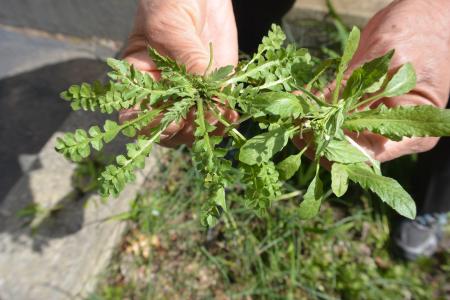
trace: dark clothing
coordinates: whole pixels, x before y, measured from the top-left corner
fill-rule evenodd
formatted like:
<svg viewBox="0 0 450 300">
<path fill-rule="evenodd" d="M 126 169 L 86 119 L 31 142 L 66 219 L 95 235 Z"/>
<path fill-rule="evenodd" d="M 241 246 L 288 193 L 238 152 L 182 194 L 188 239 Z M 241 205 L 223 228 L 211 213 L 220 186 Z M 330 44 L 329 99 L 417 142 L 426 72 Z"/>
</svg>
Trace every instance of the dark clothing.
<svg viewBox="0 0 450 300">
<path fill-rule="evenodd" d="M 436 147 L 429 151 L 418 155 L 418 162 L 413 176 L 413 193 L 412 195 L 416 202 L 418 211 L 418 215 L 438 213 L 445 213 L 450 211 L 450 137 L 442 137 Z M 448 103 L 446 108 L 450 108 L 450 98 Z"/>
<path fill-rule="evenodd" d="M 239 48 L 244 52 L 250 54 L 256 51 L 261 39 L 267 34 L 272 23 L 280 24 L 283 16 L 287 13 L 296 0 L 233 0 L 233 4 L 237 27 L 238 29 L 238 36 Z"/>
</svg>

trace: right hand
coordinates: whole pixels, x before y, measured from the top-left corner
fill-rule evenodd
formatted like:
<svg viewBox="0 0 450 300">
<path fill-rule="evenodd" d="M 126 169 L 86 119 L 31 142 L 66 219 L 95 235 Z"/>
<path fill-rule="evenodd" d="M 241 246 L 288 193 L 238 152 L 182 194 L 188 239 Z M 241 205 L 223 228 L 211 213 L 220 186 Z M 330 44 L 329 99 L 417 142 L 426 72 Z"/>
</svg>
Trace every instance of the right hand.
<svg viewBox="0 0 450 300">
<path fill-rule="evenodd" d="M 214 63 L 212 69 L 228 65 L 237 65 L 238 58 L 237 30 L 231 0 L 140 0 L 133 29 L 124 54 L 124 59 L 133 64 L 136 69 L 149 73 L 155 80 L 159 80 L 159 72 L 147 53 L 147 45 L 153 47 L 161 54 L 175 59 L 178 63 L 186 65 L 188 71 L 197 74 L 204 74 L 210 60 L 209 49 L 209 43 L 212 42 L 214 53 Z M 182 144 L 192 145 L 194 138 L 193 134 L 194 130 L 195 111 L 191 111 L 185 120 L 171 124 L 161 136 L 160 145 L 172 147 Z M 120 111 L 119 120 L 123 122 L 134 118 L 139 112 L 137 108 Z M 234 122 L 239 118 L 236 112 L 217 106 L 226 120 Z M 212 134 L 223 134 L 224 128 L 217 120 L 207 113 L 207 118 L 210 123 L 217 126 L 217 130 Z M 149 124 L 143 133 L 158 125 L 160 118 Z"/>
</svg>

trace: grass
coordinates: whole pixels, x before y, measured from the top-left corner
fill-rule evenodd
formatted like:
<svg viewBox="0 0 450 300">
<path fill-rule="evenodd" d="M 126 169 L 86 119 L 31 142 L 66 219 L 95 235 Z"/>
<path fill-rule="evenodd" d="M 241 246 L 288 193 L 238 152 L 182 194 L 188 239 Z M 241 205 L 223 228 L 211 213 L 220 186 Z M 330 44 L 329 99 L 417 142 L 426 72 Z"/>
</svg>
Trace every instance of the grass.
<svg viewBox="0 0 450 300">
<path fill-rule="evenodd" d="M 226 192 L 231 209 L 214 228 L 206 229 L 200 225 L 199 214 L 204 195 L 202 186 L 189 161 L 189 155 L 181 151 L 173 151 L 166 163 L 161 163 L 161 171 L 157 180 L 150 182 L 146 194 L 138 195 L 133 202 L 128 213 L 114 218 L 129 223 L 130 229 L 95 294 L 90 296 L 88 300 L 125 299 L 294 299 L 445 299 L 449 292 L 450 266 L 450 254 L 444 251 L 434 258 L 425 258 L 413 263 L 397 261 L 390 257 L 388 249 L 389 233 L 388 218 L 383 206 L 377 206 L 370 195 L 354 189 L 341 200 L 330 198 L 325 202 L 318 217 L 308 221 L 299 220 L 297 213 L 298 199 L 293 198 L 274 203 L 267 217 L 259 218 L 241 206 L 241 192 L 237 186 Z M 297 185 L 307 180 L 308 173 L 297 175 L 293 183 Z"/>
</svg>

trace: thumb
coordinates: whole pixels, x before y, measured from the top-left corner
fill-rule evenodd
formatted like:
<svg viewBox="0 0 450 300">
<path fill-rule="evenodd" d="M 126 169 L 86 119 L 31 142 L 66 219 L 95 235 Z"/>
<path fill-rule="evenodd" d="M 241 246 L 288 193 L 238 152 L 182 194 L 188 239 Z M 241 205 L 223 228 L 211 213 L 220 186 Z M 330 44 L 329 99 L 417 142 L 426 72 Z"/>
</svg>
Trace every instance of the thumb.
<svg viewBox="0 0 450 300">
<path fill-rule="evenodd" d="M 197 74 L 203 74 L 209 63 L 209 51 L 208 42 L 203 42 L 198 34 L 201 30 L 203 21 L 201 15 L 202 15 L 201 8 L 189 6 L 184 6 L 183 3 L 168 1 L 165 7 L 160 10 L 147 24 L 148 28 L 145 32 L 146 37 L 150 45 L 163 55 L 173 58 L 179 63 L 185 65 L 188 71 Z M 174 2 L 177 5 L 169 5 Z"/>
</svg>

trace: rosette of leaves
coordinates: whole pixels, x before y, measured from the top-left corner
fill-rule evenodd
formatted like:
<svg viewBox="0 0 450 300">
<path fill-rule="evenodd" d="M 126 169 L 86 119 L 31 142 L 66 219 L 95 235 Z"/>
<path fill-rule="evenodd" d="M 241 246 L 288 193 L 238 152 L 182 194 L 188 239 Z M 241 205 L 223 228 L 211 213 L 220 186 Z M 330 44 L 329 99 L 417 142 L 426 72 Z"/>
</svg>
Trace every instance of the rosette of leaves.
<svg viewBox="0 0 450 300">
<path fill-rule="evenodd" d="M 273 25 L 271 31 L 263 39 L 256 54 L 235 66 L 227 66 L 211 71 L 209 66 L 204 75 L 189 74 L 183 66 L 149 48 L 149 55 L 162 73 L 159 82 L 124 61 L 109 59 L 108 63 L 112 70 L 109 74 L 110 82 L 104 85 L 99 83 L 75 85 L 62 93 L 62 98 L 70 102 L 74 110 L 97 110 L 108 114 L 140 104 L 141 111 L 135 119 L 122 124 L 109 120 L 102 126 L 93 126 L 87 130 L 79 129 L 58 139 L 56 149 L 70 159 L 76 161 L 88 157 L 93 149 L 99 151 L 119 134 L 133 137 L 135 141 L 126 145 L 126 152 L 116 158 L 116 163 L 107 167 L 100 177 L 101 193 L 105 197 L 119 194 L 126 184 L 133 181 L 135 171 L 143 166 L 153 146 L 170 123 L 182 120 L 191 109 L 195 110 L 195 140 L 192 151 L 194 165 L 203 177 L 208 198 L 203 207 L 202 222 L 210 226 L 215 224 L 223 211 L 227 210 L 225 190 L 237 181 L 244 187 L 246 205 L 260 215 L 265 214 L 273 201 L 284 196 L 284 181 L 288 180 L 301 168 L 301 157 L 308 148 L 315 152 L 315 174 L 299 204 L 299 215 L 304 218 L 314 217 L 319 211 L 325 190 L 319 175 L 321 158 L 331 161 L 332 192 L 339 198 L 347 192 L 349 180 L 378 195 L 381 200 L 405 217 L 414 218 L 416 213 L 414 201 L 398 182 L 381 174 L 379 164 L 349 137 L 344 134 L 344 130 L 358 132 L 367 130 L 397 140 L 407 137 L 450 136 L 450 111 L 428 106 L 416 106 L 368 109 L 368 104 L 381 99 L 405 94 L 414 88 L 416 79 L 413 67 L 408 62 L 392 75 L 387 75 L 393 51 L 366 63 L 353 71 L 342 91 L 341 84 L 348 65 L 359 44 L 360 30 L 353 28 L 340 58 L 321 61 L 312 57 L 306 49 L 299 49 L 294 45 L 285 45 L 285 36 L 280 27 Z M 247 138 L 239 131 L 238 124 L 231 124 L 221 116 L 217 107 L 217 103 L 238 111 L 242 120 L 252 119 L 264 132 Z M 274 163 L 274 155 L 283 150 L 294 136 L 310 136 L 304 148 L 278 163 Z M 330 101 L 314 92 L 324 88 L 325 73 L 335 68 L 336 87 Z M 223 137 L 212 135 L 215 127 L 207 122 L 205 116 L 207 112 L 213 113 L 226 128 L 231 142 L 223 143 Z M 161 113 L 165 115 L 158 126 L 147 135 L 140 135 L 140 130 Z M 233 164 L 226 158 L 228 153 L 234 153 L 238 163 Z M 214 58 L 211 51 L 211 66 Z"/>
</svg>

